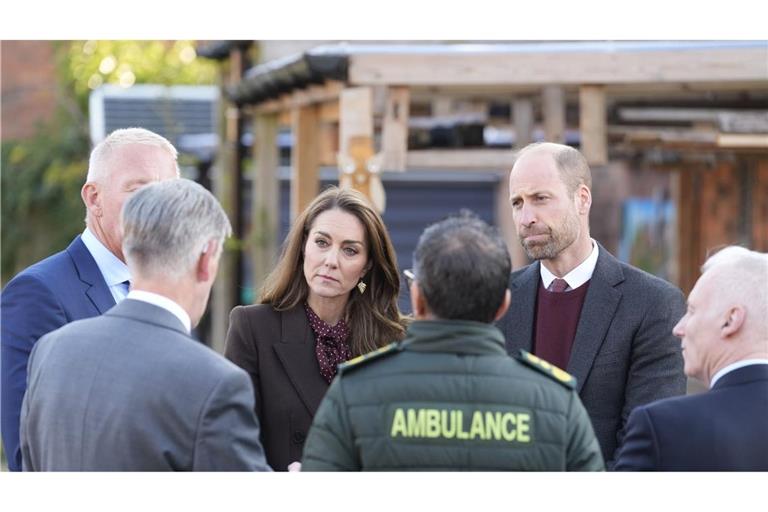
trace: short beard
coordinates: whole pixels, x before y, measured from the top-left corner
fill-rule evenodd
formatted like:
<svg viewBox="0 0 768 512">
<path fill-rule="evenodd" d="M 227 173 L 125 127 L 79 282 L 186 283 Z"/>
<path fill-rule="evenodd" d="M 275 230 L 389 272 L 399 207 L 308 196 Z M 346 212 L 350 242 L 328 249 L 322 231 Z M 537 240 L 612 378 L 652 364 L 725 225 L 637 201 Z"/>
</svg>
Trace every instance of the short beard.
<svg viewBox="0 0 768 512">
<path fill-rule="evenodd" d="M 548 233 L 549 237 L 546 242 L 529 244 L 521 237 L 520 241 L 528 257 L 533 260 L 548 260 L 553 259 L 558 256 L 561 252 L 573 244 L 578 237 L 580 230 L 578 215 L 568 215 L 563 220 L 560 225 L 555 228 L 550 227 Z"/>
</svg>

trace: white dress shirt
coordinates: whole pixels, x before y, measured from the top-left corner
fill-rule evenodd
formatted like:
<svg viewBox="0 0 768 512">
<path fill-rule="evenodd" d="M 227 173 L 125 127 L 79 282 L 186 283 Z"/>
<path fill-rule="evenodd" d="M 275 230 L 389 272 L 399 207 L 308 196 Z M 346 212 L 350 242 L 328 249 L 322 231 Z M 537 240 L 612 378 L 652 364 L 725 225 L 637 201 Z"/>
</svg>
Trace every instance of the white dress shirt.
<svg viewBox="0 0 768 512">
<path fill-rule="evenodd" d="M 116 303 L 118 303 L 125 299 L 128 292 L 127 288 L 123 283 L 130 280 L 130 274 L 128 268 L 125 263 L 118 258 L 101 243 L 87 227 L 81 235 L 81 239 L 94 259 Z"/>
<path fill-rule="evenodd" d="M 764 364 L 768 365 L 768 359 L 746 359 L 733 363 L 722 368 L 713 376 L 710 382 L 710 389 L 714 386 L 716 382 L 726 374 L 743 367 L 751 365 L 760 364 Z"/>
<path fill-rule="evenodd" d="M 131 290 L 128 294 L 126 298 L 145 302 L 157 306 L 166 310 L 178 318 L 183 325 L 188 335 L 191 331 L 191 320 L 187 312 L 178 304 L 174 301 L 164 296 L 155 293 L 142 290 Z"/>
<path fill-rule="evenodd" d="M 562 278 L 567 282 L 568 286 L 567 290 L 574 290 L 591 279 L 595 269 L 598 257 L 598 244 L 591 238 L 593 248 L 589 256 L 581 263 Z M 557 277 L 542 264 L 540 266 L 540 274 L 545 289 L 548 289 L 552 282 Z"/>
</svg>

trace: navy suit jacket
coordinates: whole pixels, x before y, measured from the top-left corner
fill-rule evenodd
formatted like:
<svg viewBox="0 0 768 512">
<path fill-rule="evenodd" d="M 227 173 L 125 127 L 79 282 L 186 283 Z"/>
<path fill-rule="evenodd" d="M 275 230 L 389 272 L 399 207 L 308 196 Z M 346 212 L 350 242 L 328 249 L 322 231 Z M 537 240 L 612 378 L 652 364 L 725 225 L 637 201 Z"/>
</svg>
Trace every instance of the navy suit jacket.
<svg viewBox="0 0 768 512">
<path fill-rule="evenodd" d="M 27 268 L 12 279 L 2 291 L 1 300 L 1 365 L 1 421 L 3 441 L 10 470 L 21 470 L 21 454 L 19 447 L 20 412 L 27 381 L 27 362 L 35 343 L 44 335 L 72 321 L 100 315 L 115 305 L 115 301 L 94 259 L 78 235 L 66 249 Z"/>
<path fill-rule="evenodd" d="M 757 364 L 740 368 L 728 373 L 718 380 L 710 391 L 701 394 L 667 399 L 634 409 L 629 419 L 624 443 L 618 454 L 615 470 L 705 471 L 768 471 L 768 365 Z"/>
<path fill-rule="evenodd" d="M 598 258 L 585 299 L 566 371 L 576 377 L 579 395 L 590 417 L 608 469 L 612 467 L 616 450 L 622 440 L 626 419 L 635 407 L 655 400 L 685 393 L 686 385 L 680 341 L 671 332 L 685 310 L 685 300 L 681 291 L 669 283 L 618 260 L 600 245 Z M 508 353 L 516 353 L 521 349 L 532 352 L 538 288 L 540 280 L 540 261 L 512 273 L 510 281 L 512 300 L 508 312 L 497 324 L 505 335 Z"/>
</svg>

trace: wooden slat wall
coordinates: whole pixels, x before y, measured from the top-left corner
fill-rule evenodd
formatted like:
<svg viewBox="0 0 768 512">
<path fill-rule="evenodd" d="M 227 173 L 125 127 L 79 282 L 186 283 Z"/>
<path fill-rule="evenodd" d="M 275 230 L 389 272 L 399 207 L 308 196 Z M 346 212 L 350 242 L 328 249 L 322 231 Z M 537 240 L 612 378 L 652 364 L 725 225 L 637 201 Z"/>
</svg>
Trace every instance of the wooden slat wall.
<svg viewBox="0 0 768 512">
<path fill-rule="evenodd" d="M 768 160 L 762 160 L 757 163 L 754 173 L 754 177 L 752 189 L 752 238 L 753 240 L 752 249 L 764 252 L 768 252 Z"/>
<path fill-rule="evenodd" d="M 677 212 L 678 275 L 679 279 L 678 284 L 685 294 L 689 293 L 698 274 L 698 252 L 700 231 L 698 225 L 700 174 L 697 170 L 686 170 L 678 173 L 679 185 L 677 189 L 676 203 L 678 207 Z"/>
<path fill-rule="evenodd" d="M 724 246 L 732 244 L 744 245 L 753 250 L 768 252 L 768 159 L 741 157 L 734 161 L 720 163 L 714 168 L 685 168 L 679 175 L 680 185 L 677 193 L 679 286 L 687 295 L 700 275 L 700 267 L 711 253 Z"/>
<path fill-rule="evenodd" d="M 716 168 L 704 173 L 701 191 L 701 207 L 698 226 L 701 231 L 701 239 L 699 249 L 699 266 L 703 263 L 707 256 L 724 245 L 741 243 L 740 227 L 742 223 L 739 213 L 741 209 L 741 189 L 742 185 L 736 168 L 732 163 L 720 163 Z"/>
</svg>

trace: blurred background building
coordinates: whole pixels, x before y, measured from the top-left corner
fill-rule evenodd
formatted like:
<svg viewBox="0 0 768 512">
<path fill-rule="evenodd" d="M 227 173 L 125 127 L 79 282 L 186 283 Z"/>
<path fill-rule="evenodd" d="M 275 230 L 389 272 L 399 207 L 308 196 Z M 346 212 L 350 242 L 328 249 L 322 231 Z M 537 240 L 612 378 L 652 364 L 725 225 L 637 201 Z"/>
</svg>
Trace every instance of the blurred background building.
<svg viewBox="0 0 768 512">
<path fill-rule="evenodd" d="M 325 186 L 345 180 L 367 193 L 381 208 L 397 250 L 400 266 L 407 269 L 419 233 L 427 225 L 462 207 L 471 209 L 503 230 L 516 268 L 528 263 L 515 236 L 507 198 L 507 176 L 516 149 L 534 140 L 561 141 L 583 150 L 593 170 L 592 235 L 614 254 L 689 291 L 708 252 L 731 242 L 768 252 L 768 41 L 534 42 L 457 43 L 433 41 L 241 41 L 145 42 L 130 51 L 101 42 L 2 41 L 3 239 L 3 281 L 35 260 L 62 248 L 83 226 L 78 191 L 84 179 L 90 145 L 117 127 L 141 125 L 164 134 L 179 147 L 184 175 L 210 187 L 226 208 L 235 227 L 200 337 L 221 351 L 231 307 L 255 301 L 263 278 L 273 266 L 292 218 Z M 139 61 L 157 62 L 153 69 L 140 68 Z M 400 306 L 410 309 L 404 290 Z"/>
</svg>

